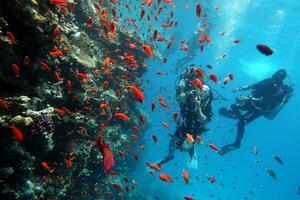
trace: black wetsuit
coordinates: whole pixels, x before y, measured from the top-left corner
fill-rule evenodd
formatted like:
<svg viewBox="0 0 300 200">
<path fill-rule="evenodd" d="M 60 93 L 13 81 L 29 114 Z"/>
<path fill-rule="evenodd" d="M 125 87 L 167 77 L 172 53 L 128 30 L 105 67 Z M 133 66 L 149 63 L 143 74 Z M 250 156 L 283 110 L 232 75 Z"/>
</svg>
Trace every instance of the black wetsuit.
<svg viewBox="0 0 300 200">
<path fill-rule="evenodd" d="M 231 150 L 235 148 L 239 148 L 243 137 L 245 132 L 245 126 L 254 120 L 261 116 L 267 116 L 273 112 L 274 108 L 282 103 L 282 105 L 288 101 L 287 95 L 285 88 L 290 88 L 290 86 L 284 85 L 283 82 L 276 82 L 273 78 L 269 78 L 252 85 L 248 86 L 242 88 L 242 90 L 252 90 L 251 96 L 248 96 L 248 99 L 231 105 L 230 107 L 231 111 L 231 116 L 227 115 L 226 117 L 230 117 L 236 119 L 238 119 L 237 134 L 236 138 L 233 144 L 227 145 L 221 149 L 220 154 L 224 154 Z M 247 112 L 244 114 L 240 113 L 243 111 Z"/>
<path fill-rule="evenodd" d="M 195 95 L 193 92 L 188 94 L 185 99 L 186 100 L 185 104 L 184 104 L 180 106 L 181 114 L 181 119 L 182 119 L 180 123 L 177 127 L 176 130 L 169 143 L 169 149 L 168 156 L 159 163 L 163 164 L 174 158 L 174 153 L 176 149 L 181 150 L 182 150 L 182 146 L 187 137 L 186 135 L 187 133 L 192 134 L 194 138 L 206 131 L 208 130 L 204 127 L 206 123 L 198 119 L 199 114 L 195 112 Z M 210 92 L 206 99 L 202 99 L 201 102 L 201 110 L 203 114 L 207 117 L 206 121 L 211 121 L 212 113 L 212 108 L 211 104 L 213 99 L 212 93 Z M 190 148 L 192 149 L 189 152 L 190 156 L 192 157 L 194 153 L 194 148 Z"/>
</svg>

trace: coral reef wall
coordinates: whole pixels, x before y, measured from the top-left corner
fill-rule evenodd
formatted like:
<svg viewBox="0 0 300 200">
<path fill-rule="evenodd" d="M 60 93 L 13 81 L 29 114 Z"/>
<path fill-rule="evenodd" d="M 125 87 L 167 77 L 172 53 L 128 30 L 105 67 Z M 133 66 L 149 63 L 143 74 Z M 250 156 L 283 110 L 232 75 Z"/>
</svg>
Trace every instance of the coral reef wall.
<svg viewBox="0 0 300 200">
<path fill-rule="evenodd" d="M 114 155 L 118 155 L 119 151 L 129 153 L 132 141 L 131 133 L 138 128 L 147 128 L 147 122 L 145 114 L 135 106 L 138 102 L 130 88 L 141 86 L 140 78 L 147 68 L 143 61 L 149 57 L 144 53 L 142 43 L 139 37 L 122 29 L 116 16 L 116 5 L 112 3 L 96 3 L 90 0 L 85 0 L 73 2 L 65 0 L 40 1 L 32 0 L 1 0 L 0 5 L 0 152 L 0 199 L 93 199 L 113 194 L 108 187 L 121 177 L 106 174 L 103 168 L 102 155 L 95 142 L 97 137 L 103 139 L 110 147 Z M 121 165 L 117 161 L 113 168 L 115 173 L 120 169 L 124 170 L 125 159 Z M 115 117 L 115 113 L 124 113 L 131 118 L 128 121 Z"/>
</svg>

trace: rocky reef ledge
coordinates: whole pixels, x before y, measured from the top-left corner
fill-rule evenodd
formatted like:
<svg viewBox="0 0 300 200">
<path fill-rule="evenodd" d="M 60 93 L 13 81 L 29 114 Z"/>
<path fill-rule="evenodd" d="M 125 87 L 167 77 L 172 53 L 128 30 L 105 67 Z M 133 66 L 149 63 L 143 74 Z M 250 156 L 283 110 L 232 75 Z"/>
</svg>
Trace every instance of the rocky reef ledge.
<svg viewBox="0 0 300 200">
<path fill-rule="evenodd" d="M 69 1 L 47 0 L 1 0 L 0 7 L 0 152 L 0 199 L 94 199 L 118 194 L 111 193 L 110 184 L 123 177 L 108 175 L 103 170 L 102 155 L 95 144 L 96 138 L 100 135 L 110 147 L 115 156 L 121 151 L 130 153 L 128 146 L 133 143 L 131 134 L 134 130 L 147 128 L 147 116 L 135 106 L 138 102 L 128 86 L 142 87 L 140 79 L 147 67 L 143 60 L 150 57 L 144 51 L 141 38 L 122 29 L 115 13 L 118 6 L 110 2 L 100 4 L 87 0 L 73 2 Z M 121 162 L 116 162 L 113 169 L 117 171 L 126 170 L 126 159 Z M 113 115 L 120 112 L 130 117 L 130 122 L 118 119 Z"/>
</svg>

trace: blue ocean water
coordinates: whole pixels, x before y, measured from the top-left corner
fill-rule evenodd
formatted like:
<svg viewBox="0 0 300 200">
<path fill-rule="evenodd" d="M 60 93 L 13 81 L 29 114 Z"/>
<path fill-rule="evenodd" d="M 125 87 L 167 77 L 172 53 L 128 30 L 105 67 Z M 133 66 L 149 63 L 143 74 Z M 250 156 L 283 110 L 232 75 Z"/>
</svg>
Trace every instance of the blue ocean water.
<svg viewBox="0 0 300 200">
<path fill-rule="evenodd" d="M 145 101 L 140 107 L 148 113 L 151 124 L 150 129 L 144 133 L 146 147 L 138 162 L 132 164 L 137 166 L 130 176 L 138 182 L 136 190 L 142 193 L 150 199 L 181 199 L 188 195 L 197 199 L 255 199 L 292 200 L 300 198 L 295 188 L 300 185 L 299 171 L 300 167 L 299 156 L 300 149 L 299 142 L 300 141 L 298 124 L 299 104 L 299 70 L 298 65 L 300 58 L 300 14 L 300 2 L 296 0 L 225 0 L 216 0 L 214 1 L 200 1 L 204 11 L 208 16 L 199 20 L 195 15 L 196 1 L 174 1 L 174 19 L 178 21 L 178 25 L 176 29 L 165 33 L 170 37 L 179 33 L 184 41 L 189 41 L 194 33 L 198 31 L 197 24 L 209 23 L 209 27 L 206 29 L 212 39 L 211 43 L 205 46 L 204 53 L 197 49 L 195 58 L 181 67 L 177 73 L 174 69 L 178 59 L 184 57 L 186 53 L 179 50 L 180 45 L 175 53 L 169 56 L 166 65 L 162 61 L 152 60 L 148 61 L 148 70 L 144 77 L 144 92 L 146 97 Z M 176 126 L 171 117 L 174 111 L 180 112 L 175 97 L 175 82 L 181 72 L 191 64 L 201 66 L 208 73 L 212 72 L 218 75 L 221 79 L 230 73 L 234 73 L 234 80 L 226 85 L 209 82 L 210 86 L 224 96 L 228 101 L 213 101 L 213 120 L 208 124 L 209 131 L 203 135 L 204 143 L 212 142 L 220 147 L 233 141 L 236 135 L 236 121 L 219 116 L 218 109 L 223 106 L 229 106 L 238 94 L 231 92 L 232 88 L 238 87 L 254 83 L 271 76 L 275 71 L 281 68 L 286 69 L 294 87 L 294 95 L 274 120 L 269 120 L 262 117 L 246 126 L 246 132 L 240 149 L 221 157 L 205 145 L 198 145 L 196 149 L 198 157 L 197 169 L 188 166 L 188 154 L 181 152 L 176 152 L 175 159 L 164 165 L 161 172 L 166 173 L 174 178 L 174 182 L 170 184 L 161 181 L 157 173 L 150 175 L 146 166 L 147 161 L 154 163 L 159 161 L 167 154 L 169 139 L 168 134 L 174 134 Z M 257 51 L 256 44 L 266 44 L 272 48 L 274 52 L 273 56 L 266 57 Z M 168 110 L 158 106 L 158 95 L 163 96 L 170 106 Z M 184 183 L 182 176 L 182 169 L 188 170 L 190 175 L 189 185 Z M 265 168 L 272 169 L 279 179 L 275 180 L 266 173 Z M 279 155 L 285 163 L 283 166 L 279 164 L 273 159 L 273 155 Z M 156 101 L 156 112 L 151 112 L 151 101 Z M 252 149 L 256 144 L 259 151 L 257 156 L 251 153 Z M 154 144 L 151 137 L 154 132 L 158 137 L 158 143 Z M 212 184 L 207 180 L 210 175 L 216 177 L 216 182 Z M 158 48 L 163 52 L 166 47 L 166 43 L 158 44 Z M 171 126 L 167 129 L 162 126 L 162 122 L 166 122 Z M 157 71 L 165 72 L 164 76 L 155 75 Z M 212 71 L 204 67 L 209 64 L 213 66 Z M 226 54 L 225 59 L 217 59 L 221 54 Z M 144 24 L 142 32 L 147 32 L 147 26 Z M 240 39 L 241 43 L 233 43 L 235 39 Z M 139 15 L 140 10 L 132 11 Z M 220 32 L 225 32 L 224 36 L 220 36 Z M 189 3 L 189 9 L 184 8 Z M 125 16 L 130 13 L 123 12 Z"/>
</svg>

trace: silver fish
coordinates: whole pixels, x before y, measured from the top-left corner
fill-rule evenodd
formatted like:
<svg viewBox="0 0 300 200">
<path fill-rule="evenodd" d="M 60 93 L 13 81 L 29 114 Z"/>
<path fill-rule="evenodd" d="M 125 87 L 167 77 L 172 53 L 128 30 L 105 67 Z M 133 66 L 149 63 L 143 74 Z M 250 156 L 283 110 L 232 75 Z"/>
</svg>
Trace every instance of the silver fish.
<svg viewBox="0 0 300 200">
<path fill-rule="evenodd" d="M 259 146 L 255 145 L 252 150 L 252 152 L 254 155 L 258 155 L 258 147 Z"/>
<path fill-rule="evenodd" d="M 274 155 L 273 157 L 279 164 L 284 165 L 284 163 L 282 159 L 277 155 Z"/>
<path fill-rule="evenodd" d="M 274 179 L 277 179 L 276 173 L 272 170 L 267 168 L 265 169 L 268 174 Z"/>
</svg>

